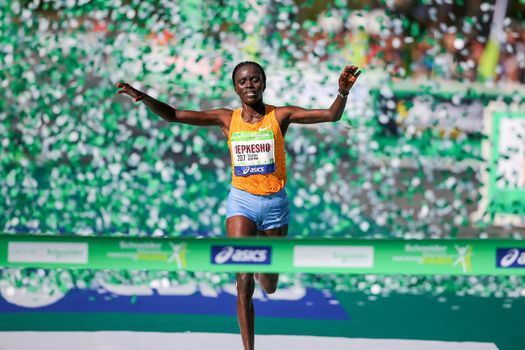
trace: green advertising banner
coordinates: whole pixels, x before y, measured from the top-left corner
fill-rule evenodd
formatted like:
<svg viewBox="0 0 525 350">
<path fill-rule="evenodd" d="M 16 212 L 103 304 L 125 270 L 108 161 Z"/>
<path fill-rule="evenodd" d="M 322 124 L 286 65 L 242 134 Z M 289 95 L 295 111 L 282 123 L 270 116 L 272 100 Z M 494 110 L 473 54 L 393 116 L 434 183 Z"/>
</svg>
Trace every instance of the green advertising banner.
<svg viewBox="0 0 525 350">
<path fill-rule="evenodd" d="M 305 239 L 252 238 L 240 239 L 216 238 L 148 238 L 126 237 L 75 237 L 16 235 L 0 235 L 0 266 L 9 267 L 74 268 L 105 269 L 129 269 L 246 272 L 352 273 L 357 274 L 437 274 L 460 275 L 525 275 L 525 241 L 509 240 L 401 240 Z"/>
</svg>

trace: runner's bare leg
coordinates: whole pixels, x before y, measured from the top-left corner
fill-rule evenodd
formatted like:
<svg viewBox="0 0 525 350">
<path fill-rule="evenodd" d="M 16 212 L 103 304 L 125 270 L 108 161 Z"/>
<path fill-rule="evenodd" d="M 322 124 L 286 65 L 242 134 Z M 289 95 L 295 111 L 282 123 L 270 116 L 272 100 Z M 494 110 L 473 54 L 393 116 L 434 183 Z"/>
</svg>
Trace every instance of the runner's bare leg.
<svg viewBox="0 0 525 350">
<path fill-rule="evenodd" d="M 279 274 L 275 273 L 256 273 L 255 277 L 266 293 L 270 294 L 274 293 L 277 287 L 278 282 Z M 288 232 L 288 225 L 285 225 L 278 228 L 271 229 L 262 231 L 257 231 L 257 236 L 276 237 L 285 237 Z"/>
<path fill-rule="evenodd" d="M 254 292 L 255 284 L 252 273 L 236 273 L 237 289 L 237 316 L 244 350 L 254 350 L 254 322 L 255 314 L 252 297 Z M 228 237 L 232 238 L 245 237 L 255 237 L 257 232 L 255 223 L 246 217 L 240 215 L 231 217 L 226 220 L 226 225 Z"/>
</svg>

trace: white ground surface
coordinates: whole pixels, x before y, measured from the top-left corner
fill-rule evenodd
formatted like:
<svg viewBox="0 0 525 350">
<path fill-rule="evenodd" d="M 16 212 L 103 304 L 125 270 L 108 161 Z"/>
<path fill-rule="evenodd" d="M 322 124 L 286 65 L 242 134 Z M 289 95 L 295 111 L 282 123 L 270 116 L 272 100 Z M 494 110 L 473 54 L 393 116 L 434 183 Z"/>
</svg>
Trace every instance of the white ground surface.
<svg viewBox="0 0 525 350">
<path fill-rule="evenodd" d="M 239 334 L 203 333 L 168 333 L 146 332 L 105 332 L 0 332 L 0 350 L 140 350 L 238 350 L 242 350 Z M 256 335 L 256 350 L 292 350 L 296 349 L 305 350 L 347 350 L 351 349 L 366 350 L 496 350 L 498 349 L 493 343 L 428 341 L 389 339 L 368 339 L 325 337 L 282 335 Z"/>
</svg>

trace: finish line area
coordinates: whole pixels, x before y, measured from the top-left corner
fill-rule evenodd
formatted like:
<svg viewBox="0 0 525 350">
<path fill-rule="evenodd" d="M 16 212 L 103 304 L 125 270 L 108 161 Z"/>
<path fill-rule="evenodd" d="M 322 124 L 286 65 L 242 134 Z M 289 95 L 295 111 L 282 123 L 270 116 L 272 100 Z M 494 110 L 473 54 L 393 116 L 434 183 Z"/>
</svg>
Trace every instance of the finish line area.
<svg viewBox="0 0 525 350">
<path fill-rule="evenodd" d="M 56 349 L 142 349 L 148 346 L 157 350 L 171 348 L 194 350 L 207 349 L 242 349 L 235 312 L 236 288 L 233 276 L 235 271 L 282 271 L 277 293 L 267 295 L 257 286 L 253 299 L 256 312 L 256 345 L 258 349 L 299 347 L 306 349 L 444 349 L 478 349 L 521 350 L 525 344 L 521 325 L 525 307 L 522 270 L 513 266 L 514 249 L 523 249 L 524 242 L 511 240 L 348 240 L 182 238 L 81 237 L 13 235 L 0 235 L 1 278 L 0 283 L 0 349 L 24 350 L 35 344 Z"/>
<path fill-rule="evenodd" d="M 240 349 L 239 336 L 235 334 L 209 333 L 154 333 L 132 332 L 6 332 L 0 334 L 3 346 L 7 349 L 26 350 L 35 349 L 35 344 L 39 344 L 37 348 L 62 350 L 77 349 L 82 350 L 95 349 L 136 350 L 148 348 L 159 350 L 166 350 L 175 348 L 179 350 L 232 349 Z M 256 341 L 257 346 L 262 349 L 289 349 L 300 348 L 306 350 L 328 349 L 337 350 L 357 349 L 365 350 L 497 350 L 495 344 L 467 342 L 448 342 L 384 339 L 352 339 L 336 337 L 331 337 L 258 335 Z"/>
<path fill-rule="evenodd" d="M 168 238 L 68 236 L 44 235 L 18 235 L 2 234 L 0 238 L 0 266 L 9 267 L 54 268 L 125 269 L 160 270 L 169 271 L 256 272 L 386 274 L 506 275 L 525 275 L 522 263 L 525 253 L 525 242 L 511 239 L 487 239 L 483 240 L 437 239 L 412 240 L 404 239 L 335 239 L 229 238 L 190 238 L 186 237 Z"/>
</svg>

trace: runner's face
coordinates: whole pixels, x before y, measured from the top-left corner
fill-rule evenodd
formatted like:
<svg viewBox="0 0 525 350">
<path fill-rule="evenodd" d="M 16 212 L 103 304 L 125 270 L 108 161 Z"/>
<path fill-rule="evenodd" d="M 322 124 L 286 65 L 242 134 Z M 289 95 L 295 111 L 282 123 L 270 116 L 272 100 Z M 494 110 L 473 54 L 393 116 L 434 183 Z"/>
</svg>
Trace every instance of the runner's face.
<svg viewBox="0 0 525 350">
<path fill-rule="evenodd" d="M 235 77 L 235 90 L 243 103 L 249 104 L 253 104 L 262 100 L 262 96 L 265 86 L 262 80 L 261 72 L 259 70 L 256 66 L 250 64 L 242 67 L 236 72 Z"/>
</svg>

